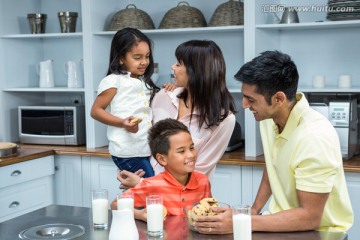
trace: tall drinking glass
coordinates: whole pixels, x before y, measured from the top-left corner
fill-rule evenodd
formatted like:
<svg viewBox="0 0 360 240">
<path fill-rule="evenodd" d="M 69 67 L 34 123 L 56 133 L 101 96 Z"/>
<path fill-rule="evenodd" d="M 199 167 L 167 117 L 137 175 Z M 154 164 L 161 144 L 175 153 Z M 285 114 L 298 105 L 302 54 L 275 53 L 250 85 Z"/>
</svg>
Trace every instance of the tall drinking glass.
<svg viewBox="0 0 360 240">
<path fill-rule="evenodd" d="M 109 209 L 108 200 L 108 191 L 105 189 L 97 189 L 92 191 L 92 207 L 93 227 L 96 228 L 104 229 L 108 228 L 108 207 Z"/>
<path fill-rule="evenodd" d="M 241 205 L 237 205 L 232 208 L 233 214 L 233 226 L 234 240 L 251 240 L 252 238 L 251 217 L 251 207 L 250 205 L 246 205 L 240 204 Z"/>
<path fill-rule="evenodd" d="M 159 195 L 151 195 L 147 197 L 146 198 L 147 218 L 147 231 L 149 236 L 162 236 L 163 234 L 163 219 L 164 221 L 163 212 L 163 197 Z"/>
<path fill-rule="evenodd" d="M 128 192 L 128 191 L 117 195 L 117 209 L 119 210 L 128 209 L 132 211 L 134 214 L 134 194 L 132 192 Z"/>
</svg>

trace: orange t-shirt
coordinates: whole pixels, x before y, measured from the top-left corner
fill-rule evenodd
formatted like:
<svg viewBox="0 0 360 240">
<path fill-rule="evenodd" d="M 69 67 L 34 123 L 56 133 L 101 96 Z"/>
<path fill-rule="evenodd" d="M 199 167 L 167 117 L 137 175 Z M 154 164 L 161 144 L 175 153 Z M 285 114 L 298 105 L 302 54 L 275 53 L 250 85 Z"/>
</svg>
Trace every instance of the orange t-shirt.
<svg viewBox="0 0 360 240">
<path fill-rule="evenodd" d="M 133 188 L 126 190 L 134 193 L 134 208 L 146 207 L 146 197 L 150 195 L 163 195 L 163 204 L 166 208 L 169 216 L 172 215 L 179 215 L 183 216 L 185 215 L 183 211 L 184 206 L 190 204 L 197 202 L 204 198 L 212 197 L 210 183 L 206 175 L 198 172 L 192 172 L 190 175 L 190 179 L 186 186 L 181 185 L 167 170 L 157 175 L 149 178 L 146 178 L 140 183 Z"/>
</svg>

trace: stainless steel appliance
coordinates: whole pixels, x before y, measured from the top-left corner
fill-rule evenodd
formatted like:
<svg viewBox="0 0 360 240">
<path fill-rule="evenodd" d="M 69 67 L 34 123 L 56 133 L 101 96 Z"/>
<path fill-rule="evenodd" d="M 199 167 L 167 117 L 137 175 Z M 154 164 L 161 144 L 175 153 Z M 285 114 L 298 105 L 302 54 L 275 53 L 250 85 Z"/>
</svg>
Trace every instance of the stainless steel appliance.
<svg viewBox="0 0 360 240">
<path fill-rule="evenodd" d="M 19 133 L 19 139 L 21 143 L 58 145 L 80 145 L 85 144 L 85 110 L 84 105 L 67 106 L 51 105 L 46 106 L 19 106 L 18 109 Z"/>
<path fill-rule="evenodd" d="M 340 142 L 342 156 L 344 160 L 348 160 L 357 152 L 358 148 L 358 130 L 357 107 L 357 99 L 347 100 L 330 101 L 328 105 L 324 103 L 310 103 L 310 106 L 315 110 L 319 112 L 329 119 L 329 120 L 334 127 L 338 134 Z"/>
<path fill-rule="evenodd" d="M 329 119 L 332 124 L 338 133 L 341 145 L 341 151 L 342 155 L 345 160 L 349 159 L 357 152 L 358 142 L 358 134 L 357 103 L 357 99 L 345 101 L 333 101 L 329 102 Z"/>
</svg>

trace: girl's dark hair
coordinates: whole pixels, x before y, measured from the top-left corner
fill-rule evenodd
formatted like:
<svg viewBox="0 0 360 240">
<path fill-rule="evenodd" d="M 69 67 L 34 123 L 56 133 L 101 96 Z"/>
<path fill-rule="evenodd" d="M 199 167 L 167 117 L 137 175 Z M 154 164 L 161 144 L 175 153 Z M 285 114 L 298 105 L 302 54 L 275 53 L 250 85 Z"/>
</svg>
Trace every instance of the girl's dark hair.
<svg viewBox="0 0 360 240">
<path fill-rule="evenodd" d="M 160 90 L 154 83 L 151 79 L 151 77 L 154 71 L 154 65 L 152 49 L 153 44 L 151 40 L 147 36 L 137 29 L 131 28 L 125 28 L 118 31 L 114 36 L 112 40 L 110 53 L 109 66 L 107 73 L 107 75 L 114 74 L 127 74 L 127 70 L 120 63 L 120 59 L 125 57 L 127 52 L 132 51 L 130 50 L 140 42 L 146 42 L 149 46 L 150 51 L 149 60 L 149 64 L 143 76 L 143 79 L 147 88 L 151 90 L 152 94 L 150 99 L 152 99 L 156 92 Z"/>
<path fill-rule="evenodd" d="M 190 40 L 179 45 L 176 50 L 175 55 L 178 62 L 184 64 L 189 78 L 187 88 L 178 97 L 183 99 L 186 103 L 189 93 L 191 97 L 191 120 L 195 108 L 199 114 L 199 130 L 205 123 L 208 128 L 217 125 L 227 117 L 231 112 L 235 113 L 236 111 L 234 100 L 227 88 L 226 83 L 226 70 L 225 61 L 221 50 L 216 43 L 210 40 Z"/>
<path fill-rule="evenodd" d="M 277 91 L 282 91 L 291 102 L 295 100 L 298 84 L 299 77 L 296 65 L 295 64 L 289 55 L 283 53 L 278 51 L 266 51 L 263 52 L 252 60 L 243 65 L 234 77 L 241 82 L 252 85 L 256 85 L 256 91 L 260 94 L 262 94 L 269 105 L 272 105 L 271 98 Z"/>
</svg>

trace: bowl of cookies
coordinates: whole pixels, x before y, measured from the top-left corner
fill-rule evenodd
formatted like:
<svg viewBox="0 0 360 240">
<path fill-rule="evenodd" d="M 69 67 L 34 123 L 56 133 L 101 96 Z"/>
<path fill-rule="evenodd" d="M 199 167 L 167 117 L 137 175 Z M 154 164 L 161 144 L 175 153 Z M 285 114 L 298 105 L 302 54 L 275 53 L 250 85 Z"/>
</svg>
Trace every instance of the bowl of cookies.
<svg viewBox="0 0 360 240">
<path fill-rule="evenodd" d="M 213 216 L 218 214 L 219 213 L 213 211 L 211 207 L 230 207 L 230 205 L 222 202 L 220 202 L 215 198 L 205 198 L 200 201 L 201 202 L 196 202 L 192 204 L 187 205 L 184 207 L 184 211 L 186 216 L 189 228 L 194 231 L 198 231 L 197 230 L 193 225 L 193 221 L 197 219 L 197 217 L 206 216 Z"/>
</svg>

